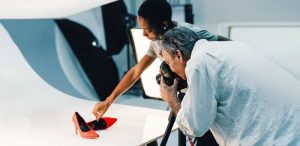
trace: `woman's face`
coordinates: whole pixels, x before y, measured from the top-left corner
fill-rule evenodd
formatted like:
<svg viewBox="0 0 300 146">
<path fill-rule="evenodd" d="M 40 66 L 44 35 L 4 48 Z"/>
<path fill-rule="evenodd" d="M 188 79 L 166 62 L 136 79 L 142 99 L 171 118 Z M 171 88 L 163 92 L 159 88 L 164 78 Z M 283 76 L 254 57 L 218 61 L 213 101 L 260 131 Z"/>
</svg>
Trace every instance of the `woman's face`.
<svg viewBox="0 0 300 146">
<path fill-rule="evenodd" d="M 143 29 L 143 35 L 149 39 L 153 41 L 157 39 L 157 37 L 153 30 L 152 31 L 152 27 L 151 29 L 147 21 L 147 20 L 140 16 L 138 16 L 138 23 L 141 29 Z"/>
</svg>

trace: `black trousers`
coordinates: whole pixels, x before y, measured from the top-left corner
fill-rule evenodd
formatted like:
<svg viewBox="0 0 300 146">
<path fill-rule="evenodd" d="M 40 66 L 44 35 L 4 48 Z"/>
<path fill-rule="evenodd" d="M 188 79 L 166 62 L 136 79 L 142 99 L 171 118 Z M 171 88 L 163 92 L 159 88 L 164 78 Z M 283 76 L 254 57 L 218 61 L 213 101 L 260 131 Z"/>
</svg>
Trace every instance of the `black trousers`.
<svg viewBox="0 0 300 146">
<path fill-rule="evenodd" d="M 195 138 L 196 142 L 196 146 L 219 146 L 212 134 L 210 130 L 208 131 L 201 137 L 199 137 Z M 145 146 L 158 146 L 158 145 L 157 141 L 154 141 L 150 143 Z"/>
<path fill-rule="evenodd" d="M 197 137 L 196 140 L 196 146 L 219 146 L 212 134 L 210 130 L 208 131 L 201 137 Z"/>
</svg>

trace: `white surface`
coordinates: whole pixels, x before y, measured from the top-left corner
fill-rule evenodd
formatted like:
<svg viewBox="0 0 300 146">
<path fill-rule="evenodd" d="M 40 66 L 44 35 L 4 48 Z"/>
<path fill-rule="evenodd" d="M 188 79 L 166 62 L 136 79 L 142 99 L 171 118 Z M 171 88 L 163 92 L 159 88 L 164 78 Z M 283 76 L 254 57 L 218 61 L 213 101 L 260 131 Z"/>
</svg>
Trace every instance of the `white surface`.
<svg viewBox="0 0 300 146">
<path fill-rule="evenodd" d="M 151 97 L 160 98 L 160 95 L 159 86 L 156 81 L 156 75 L 159 74 L 159 69 L 161 62 L 159 59 L 155 59 L 155 61 L 142 73 L 141 77 L 142 85 L 144 89 L 146 95 Z M 137 60 L 139 62 L 146 53 L 149 48 L 150 43 L 151 41 L 145 37 L 143 35 L 142 29 L 131 29 L 131 32 L 133 40 L 134 45 L 136 50 L 135 49 Z"/>
<path fill-rule="evenodd" d="M 24 19 L 22 18 L 29 19 L 52 18 L 60 18 L 65 17 L 81 12 L 112 2 L 116 0 L 0 0 L 0 19 Z"/>
<path fill-rule="evenodd" d="M 300 80 L 300 40 L 299 42 L 300 36 L 300 23 L 234 23 L 230 24 L 224 24 L 220 25 L 219 30 L 221 34 L 228 37 L 233 40 L 237 41 L 241 41 L 246 43 L 250 45 L 257 50 L 265 55 Z"/>
<path fill-rule="evenodd" d="M 145 134 L 144 129 L 145 122 L 151 122 L 147 115 L 153 115 L 165 117 L 164 119 L 167 120 L 169 112 L 165 111 L 114 104 L 107 113 L 106 116 L 116 117 L 119 120 L 108 130 L 98 131 L 100 138 L 95 140 L 83 139 L 75 134 L 73 124 L 71 118 L 74 112 L 78 111 L 87 122 L 94 119 L 91 112 L 95 102 L 79 99 L 65 94 L 52 87 L 41 79 L 32 69 L 26 61 L 21 53 L 2 25 L 0 23 L 0 65 L 1 69 L 0 74 L 0 108 L 0 146 L 17 146 L 21 145 L 28 146 L 77 146 L 86 145 L 84 146 L 101 145 L 110 146 L 125 145 L 132 146 L 144 143 L 148 140 L 143 135 Z M 152 125 L 156 130 L 158 136 L 164 133 L 166 125 L 161 124 L 157 125 Z M 149 141 L 154 137 L 148 137 Z M 156 128 L 161 126 L 160 131 Z"/>
<path fill-rule="evenodd" d="M 143 138 L 143 142 L 149 142 L 149 137 L 152 137 L 153 139 L 154 140 L 159 138 L 161 136 L 156 132 L 161 130 L 161 127 L 157 126 L 152 126 L 155 125 L 165 125 L 166 128 L 168 124 L 168 123 L 169 122 L 164 119 L 165 117 L 149 114 L 148 114 L 146 118 L 146 120 L 144 128 Z M 177 129 L 174 129 L 178 127 L 176 123 L 174 123 L 173 129 L 172 131 L 176 130 Z"/>
</svg>

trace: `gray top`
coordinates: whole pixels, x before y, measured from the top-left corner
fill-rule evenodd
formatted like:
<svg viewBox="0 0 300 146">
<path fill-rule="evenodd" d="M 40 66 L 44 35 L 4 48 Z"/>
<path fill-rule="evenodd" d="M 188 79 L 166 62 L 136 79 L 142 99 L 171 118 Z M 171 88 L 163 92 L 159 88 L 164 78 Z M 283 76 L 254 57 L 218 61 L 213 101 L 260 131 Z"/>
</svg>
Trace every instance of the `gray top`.
<svg viewBox="0 0 300 146">
<path fill-rule="evenodd" d="M 192 30 L 198 34 L 202 39 L 205 39 L 209 41 L 217 41 L 218 39 L 218 35 L 215 35 L 208 32 L 208 31 L 191 24 L 183 22 L 177 22 L 177 26 L 175 27 L 186 27 Z M 146 54 L 149 56 L 154 57 L 152 58 L 157 58 L 157 57 L 161 60 L 163 60 L 161 55 L 159 54 L 161 50 L 160 43 L 159 43 L 160 41 L 158 40 L 154 40 L 156 41 L 151 41 L 149 48 Z"/>
</svg>

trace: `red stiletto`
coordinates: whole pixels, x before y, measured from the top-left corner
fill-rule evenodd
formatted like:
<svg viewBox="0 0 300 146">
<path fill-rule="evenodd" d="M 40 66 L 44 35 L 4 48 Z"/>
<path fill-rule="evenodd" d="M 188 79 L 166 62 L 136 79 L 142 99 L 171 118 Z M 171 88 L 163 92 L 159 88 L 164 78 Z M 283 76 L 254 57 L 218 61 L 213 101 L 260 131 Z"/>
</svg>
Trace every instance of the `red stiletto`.
<svg viewBox="0 0 300 146">
<path fill-rule="evenodd" d="M 76 135 L 77 134 L 78 130 L 81 137 L 83 138 L 94 139 L 99 137 L 99 136 L 95 131 L 90 129 L 87 124 L 84 120 L 78 113 L 79 112 L 75 112 L 72 118 L 73 124 L 74 122 L 75 130 Z"/>
<path fill-rule="evenodd" d="M 107 129 L 113 125 L 117 120 L 116 118 L 106 117 L 99 119 L 98 121 L 94 120 L 87 123 L 87 125 L 88 125 L 90 129 L 96 130 L 100 130 Z"/>
</svg>

